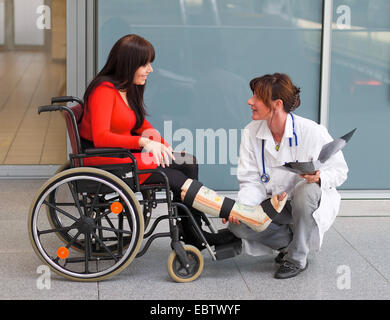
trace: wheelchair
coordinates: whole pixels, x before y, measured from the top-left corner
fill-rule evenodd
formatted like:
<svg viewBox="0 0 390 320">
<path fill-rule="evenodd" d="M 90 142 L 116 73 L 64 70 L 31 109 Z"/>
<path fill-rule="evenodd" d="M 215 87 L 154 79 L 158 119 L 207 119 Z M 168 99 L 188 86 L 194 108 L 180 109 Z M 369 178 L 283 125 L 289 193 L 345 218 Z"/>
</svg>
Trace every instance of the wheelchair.
<svg viewBox="0 0 390 320">
<path fill-rule="evenodd" d="M 172 250 L 167 260 L 168 275 L 176 282 L 190 282 L 198 278 L 203 271 L 204 259 L 199 249 L 193 246 L 183 244 L 180 238 L 178 222 L 182 219 L 189 219 L 206 249 L 214 261 L 233 257 L 241 252 L 241 242 L 219 246 L 213 250 L 207 242 L 191 212 L 184 204 L 172 201 L 168 178 L 163 172 L 157 169 L 149 170 L 139 170 L 133 153 L 129 149 L 115 148 L 96 148 L 83 145 L 78 128 L 83 115 L 84 105 L 82 100 L 74 96 L 53 97 L 50 105 L 38 107 L 38 114 L 44 112 L 61 111 L 65 119 L 72 152 L 69 156 L 69 160 L 41 187 L 31 205 L 28 220 L 28 232 L 32 246 L 38 257 L 56 273 L 68 279 L 76 281 L 99 281 L 107 279 L 119 273 L 135 259 L 144 255 L 155 239 L 169 236 Z M 109 157 L 130 158 L 128 163 L 89 167 L 83 166 L 83 159 L 90 157 Z M 154 172 L 161 174 L 165 183 L 146 185 L 139 183 L 139 175 Z M 167 213 L 156 218 L 152 225 L 150 222 L 153 210 L 161 203 L 167 204 Z M 169 220 L 169 231 L 165 232 L 155 233 L 157 225 L 164 220 Z M 202 219 L 212 232 L 216 232 L 206 215 L 202 215 Z M 179 208 L 187 215 L 179 214 Z"/>
</svg>

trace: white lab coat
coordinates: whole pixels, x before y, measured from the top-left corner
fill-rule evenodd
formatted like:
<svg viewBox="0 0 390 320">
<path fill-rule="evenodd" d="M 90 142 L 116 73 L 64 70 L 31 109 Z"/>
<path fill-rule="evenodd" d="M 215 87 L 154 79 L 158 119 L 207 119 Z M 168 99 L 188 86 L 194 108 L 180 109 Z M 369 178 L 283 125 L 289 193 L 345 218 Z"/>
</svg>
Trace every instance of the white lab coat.
<svg viewBox="0 0 390 320">
<path fill-rule="evenodd" d="M 296 174 L 288 172 L 276 167 L 281 166 L 286 162 L 297 161 L 305 162 L 317 159 L 323 145 L 333 140 L 325 127 L 305 118 L 294 115 L 294 123 L 298 146 L 296 146 L 293 131 L 293 119 L 288 114 L 284 134 L 278 152 L 275 148 L 275 142 L 265 120 L 258 120 L 250 122 L 243 131 L 242 135 L 237 173 L 240 188 L 237 200 L 241 203 L 252 206 L 258 205 L 269 196 L 286 192 L 291 200 L 294 196 L 293 191 L 296 184 L 303 179 Z M 339 211 L 341 197 L 336 189 L 347 179 L 348 168 L 341 150 L 328 160 L 320 169 L 321 187 L 322 192 L 320 206 L 313 214 L 317 227 L 310 241 L 310 249 L 319 250 L 323 240 L 324 234 L 330 227 Z M 244 240 L 244 247 L 247 254 L 258 255 L 270 253 L 270 249 L 257 242 Z M 262 157 L 262 139 L 265 140 L 264 156 L 266 171 L 270 176 L 270 181 L 266 183 L 261 182 L 260 178 L 263 172 Z M 290 147 L 289 138 L 292 138 L 292 147 Z"/>
</svg>

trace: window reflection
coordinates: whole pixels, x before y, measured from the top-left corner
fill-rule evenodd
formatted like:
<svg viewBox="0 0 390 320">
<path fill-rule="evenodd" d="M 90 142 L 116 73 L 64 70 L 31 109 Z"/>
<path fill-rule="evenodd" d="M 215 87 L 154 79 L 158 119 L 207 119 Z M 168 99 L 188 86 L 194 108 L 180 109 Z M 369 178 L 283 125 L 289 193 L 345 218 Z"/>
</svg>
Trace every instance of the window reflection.
<svg viewBox="0 0 390 320">
<path fill-rule="evenodd" d="M 387 123 L 390 115 L 390 1 L 384 0 L 360 1 L 350 0 L 334 1 L 334 19 L 333 27 L 331 85 L 330 102 L 330 131 L 336 135 L 343 132 L 346 127 L 358 127 L 358 133 L 357 138 L 345 152 L 350 168 L 349 180 L 342 187 L 348 189 L 388 189 L 389 171 L 384 169 L 387 165 L 387 160 L 390 154 L 387 148 L 383 148 L 383 140 L 390 135 Z M 342 26 L 340 17 L 343 13 L 342 10 L 336 11 L 341 6 L 346 6 L 350 14 L 350 25 L 346 27 Z M 361 174 L 370 171 L 363 180 Z M 371 170 L 367 168 L 384 168 L 376 170 Z"/>
<path fill-rule="evenodd" d="M 150 78 L 146 92 L 146 103 L 151 116 L 150 120 L 159 131 L 164 133 L 164 121 L 171 121 L 173 132 L 181 128 L 189 130 L 195 138 L 197 129 L 213 129 L 215 133 L 220 128 L 237 130 L 237 146 L 240 141 L 240 130 L 250 122 L 250 110 L 246 103 L 251 94 L 248 82 L 254 77 L 266 73 L 283 72 L 288 73 L 297 84 L 302 87 L 302 104 L 297 113 L 317 121 L 319 108 L 319 94 L 322 18 L 322 0 L 174 0 L 158 1 L 146 0 L 129 2 L 124 0 L 119 0 L 115 2 L 99 1 L 98 15 L 99 29 L 98 37 L 99 47 L 98 63 L 101 68 L 111 47 L 117 39 L 127 33 L 137 33 L 149 40 L 156 48 L 156 58 L 153 65 L 154 71 Z M 200 171 L 205 183 L 220 190 L 235 190 L 237 183 L 236 177 L 230 174 L 233 165 L 203 165 Z M 181 142 L 176 141 L 174 147 Z"/>
</svg>

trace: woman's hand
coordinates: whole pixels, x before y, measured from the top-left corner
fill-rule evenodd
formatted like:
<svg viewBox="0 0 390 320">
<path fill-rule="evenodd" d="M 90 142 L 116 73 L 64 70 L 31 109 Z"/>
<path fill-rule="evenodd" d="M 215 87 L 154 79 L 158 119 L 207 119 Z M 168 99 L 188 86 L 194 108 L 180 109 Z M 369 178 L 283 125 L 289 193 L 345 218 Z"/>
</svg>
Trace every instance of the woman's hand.
<svg viewBox="0 0 390 320">
<path fill-rule="evenodd" d="M 320 170 L 316 170 L 314 174 L 306 174 L 304 175 L 300 174 L 299 176 L 304 179 L 309 183 L 316 183 L 320 184 Z"/>
<path fill-rule="evenodd" d="M 160 143 L 146 138 L 141 138 L 140 141 L 140 146 L 142 147 L 148 152 L 152 153 L 154 160 L 157 164 L 159 167 L 161 164 L 161 167 L 165 168 L 165 165 L 169 167 L 169 164 L 172 159 L 175 160 L 175 157 L 174 157 L 172 148 Z"/>
</svg>

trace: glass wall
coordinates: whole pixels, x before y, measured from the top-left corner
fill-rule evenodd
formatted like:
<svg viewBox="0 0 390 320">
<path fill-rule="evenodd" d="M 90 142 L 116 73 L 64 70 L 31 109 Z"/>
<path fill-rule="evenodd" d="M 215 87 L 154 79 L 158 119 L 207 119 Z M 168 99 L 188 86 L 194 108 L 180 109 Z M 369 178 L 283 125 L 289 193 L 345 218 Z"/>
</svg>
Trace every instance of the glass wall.
<svg viewBox="0 0 390 320">
<path fill-rule="evenodd" d="M 390 136 L 390 129 L 388 123 L 390 116 L 390 0 L 372 0 L 368 1 L 352 0 L 334 0 L 334 11 L 332 53 L 329 130 L 333 136 L 340 136 L 356 126 L 357 130 L 354 137 L 344 151 L 350 170 L 348 181 L 341 187 L 345 189 L 390 189 L 390 172 L 388 166 L 390 155 L 387 140 Z"/>
<path fill-rule="evenodd" d="M 148 39 L 156 48 L 156 58 L 153 64 L 154 72 L 149 78 L 146 91 L 146 102 L 151 122 L 178 152 L 183 149 L 194 154 L 200 164 L 200 180 L 209 186 L 221 190 L 237 190 L 236 168 L 242 127 L 251 121 L 249 108 L 247 101 L 251 95 L 249 81 L 254 77 L 268 73 L 281 72 L 289 74 L 295 84 L 302 89 L 302 105 L 295 113 L 319 121 L 319 93 L 322 21 L 322 0 L 316 0 L 167 0 L 163 1 L 141 0 L 132 0 L 98 1 L 98 63 L 99 69 L 103 66 L 109 51 L 116 40 L 127 33 L 136 33 Z"/>
<path fill-rule="evenodd" d="M 65 162 L 67 156 L 65 123 L 60 113 L 43 114 L 38 117 L 37 110 L 38 106 L 49 104 L 51 96 L 64 95 L 66 91 L 66 1 L 60 0 L 0 0 L 0 165 L 42 165 L 61 164 Z"/>
<path fill-rule="evenodd" d="M 4 45 L 5 39 L 5 4 L 4 0 L 0 0 L 0 46 Z"/>
<path fill-rule="evenodd" d="M 156 48 L 156 58 L 153 65 L 154 71 L 147 84 L 146 101 L 151 122 L 178 151 L 183 149 L 194 154 L 200 164 L 200 178 L 203 183 L 219 190 L 237 190 L 236 168 L 242 128 L 251 121 L 249 107 L 246 102 L 251 95 L 249 81 L 254 77 L 268 73 L 281 72 L 289 74 L 295 83 L 302 88 L 302 105 L 295 113 L 318 121 L 319 111 L 319 94 L 322 18 L 322 0 L 296 0 L 259 1 L 251 0 L 202 0 L 130 1 L 121 0 L 114 2 L 98 1 L 98 66 L 102 67 L 110 49 L 116 40 L 128 33 L 136 33 L 148 39 Z"/>
</svg>

